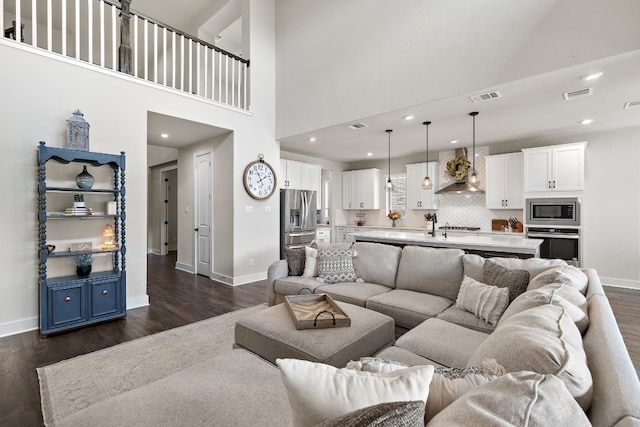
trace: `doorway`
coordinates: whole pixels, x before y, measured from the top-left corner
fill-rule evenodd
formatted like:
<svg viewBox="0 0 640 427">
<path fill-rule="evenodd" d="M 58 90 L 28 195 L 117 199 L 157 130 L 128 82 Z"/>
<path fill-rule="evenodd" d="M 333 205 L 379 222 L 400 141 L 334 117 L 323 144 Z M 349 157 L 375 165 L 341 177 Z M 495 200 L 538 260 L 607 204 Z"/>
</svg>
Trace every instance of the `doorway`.
<svg viewBox="0 0 640 427">
<path fill-rule="evenodd" d="M 194 153 L 195 191 L 195 249 L 196 273 L 204 276 L 211 277 L 212 271 L 212 267 L 211 263 L 212 257 L 212 205 L 213 201 L 212 192 L 213 185 L 212 178 L 213 174 L 212 167 L 212 151 L 202 151 Z"/>
<path fill-rule="evenodd" d="M 161 190 L 160 211 L 161 215 L 160 220 L 160 255 L 163 256 L 167 255 L 169 251 L 177 251 L 178 243 L 178 214 L 177 210 L 178 196 L 178 172 L 176 167 L 161 171 Z"/>
</svg>

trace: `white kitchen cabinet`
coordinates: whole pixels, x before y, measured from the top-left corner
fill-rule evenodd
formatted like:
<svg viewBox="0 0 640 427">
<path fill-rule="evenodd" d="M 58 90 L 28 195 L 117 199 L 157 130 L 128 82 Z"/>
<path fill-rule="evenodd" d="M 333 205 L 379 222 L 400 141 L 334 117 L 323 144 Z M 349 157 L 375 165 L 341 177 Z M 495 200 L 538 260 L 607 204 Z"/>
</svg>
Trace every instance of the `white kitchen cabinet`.
<svg viewBox="0 0 640 427">
<path fill-rule="evenodd" d="M 523 149 L 524 157 L 524 192 L 531 192 L 584 191 L 584 158 L 586 142 L 579 143 L 565 144 L 547 147 Z"/>
<path fill-rule="evenodd" d="M 411 164 L 406 165 L 407 174 L 406 189 L 407 209 L 438 209 L 439 196 L 435 194 L 439 186 L 439 182 L 438 178 L 439 172 L 438 162 L 423 163 Z M 430 177 L 433 184 L 433 188 L 425 191 L 422 187 L 423 178 L 427 175 Z"/>
<path fill-rule="evenodd" d="M 317 228 L 316 231 L 316 241 L 322 243 L 331 243 L 331 230 L 332 229 L 323 227 L 321 228 Z"/>
<path fill-rule="evenodd" d="M 347 171 L 343 172 L 343 209 L 380 209 L 380 194 L 381 190 L 380 183 L 380 169 L 365 169 L 363 170 Z"/>
<path fill-rule="evenodd" d="M 336 243 L 345 243 L 346 241 L 346 227 L 342 226 L 338 226 L 337 228 L 336 226 Z"/>
<path fill-rule="evenodd" d="M 498 155 L 485 157 L 486 163 L 486 207 L 489 209 L 520 209 L 524 208 L 524 174 L 523 169 L 524 157 L 524 153 L 514 153 L 510 154 Z"/>
<path fill-rule="evenodd" d="M 281 159 L 280 164 L 280 175 L 278 179 L 279 188 L 310 190 L 316 190 L 317 209 L 321 209 L 321 165 L 307 163 L 290 160 Z"/>
</svg>

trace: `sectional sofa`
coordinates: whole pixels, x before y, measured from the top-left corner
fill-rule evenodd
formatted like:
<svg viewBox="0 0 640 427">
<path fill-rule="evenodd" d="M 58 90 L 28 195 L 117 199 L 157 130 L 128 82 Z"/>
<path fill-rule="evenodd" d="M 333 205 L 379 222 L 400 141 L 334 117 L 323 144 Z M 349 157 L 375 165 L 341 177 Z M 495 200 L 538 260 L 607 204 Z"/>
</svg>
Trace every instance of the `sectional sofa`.
<svg viewBox="0 0 640 427">
<path fill-rule="evenodd" d="M 596 270 L 571 267 L 561 260 L 496 258 L 485 259 L 456 249 L 440 249 L 411 246 L 404 247 L 358 242 L 348 249 L 355 277 L 346 273 L 347 281 L 323 280 L 322 272 L 305 277 L 291 274 L 292 259 L 273 262 L 268 271 L 268 305 L 282 303 L 285 296 L 308 292 L 328 294 L 336 300 L 358 305 L 386 314 L 394 318 L 400 336 L 394 346 L 385 349 L 376 357 L 409 366 L 430 365 L 437 367 L 463 368 L 476 367 L 492 361 L 509 374 L 463 394 L 433 421 L 434 425 L 463 424 L 480 421 L 476 412 L 487 396 L 498 396 L 493 388 L 509 389 L 509 385 L 500 386 L 500 381 L 507 381 L 511 376 L 540 374 L 560 379 L 573 398 L 565 404 L 553 397 L 552 411 L 546 410 L 549 422 L 553 421 L 553 411 L 560 413 L 576 403 L 584 410 L 590 423 L 597 426 L 640 426 L 640 385 Z M 517 411 L 517 391 L 511 393 L 498 408 L 484 407 L 480 412 L 509 422 L 509 411 Z M 320 247 L 316 254 L 332 250 L 345 252 L 347 247 Z M 485 282 L 494 280 L 496 287 L 486 287 Z M 339 265 L 347 269 L 351 267 L 348 262 Z M 543 393 L 541 387 L 534 392 Z"/>
</svg>

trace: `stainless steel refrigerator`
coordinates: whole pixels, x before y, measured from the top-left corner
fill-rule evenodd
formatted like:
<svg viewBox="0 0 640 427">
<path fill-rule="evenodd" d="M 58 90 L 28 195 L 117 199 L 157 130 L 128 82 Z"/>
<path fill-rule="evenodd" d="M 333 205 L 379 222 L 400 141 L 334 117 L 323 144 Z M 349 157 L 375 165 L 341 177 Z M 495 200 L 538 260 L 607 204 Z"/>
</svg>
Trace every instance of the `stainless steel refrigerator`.
<svg viewBox="0 0 640 427">
<path fill-rule="evenodd" d="M 284 247 L 303 247 L 309 244 L 316 237 L 317 215 L 316 191 L 308 190 L 280 189 L 280 257 L 284 260 Z"/>
</svg>

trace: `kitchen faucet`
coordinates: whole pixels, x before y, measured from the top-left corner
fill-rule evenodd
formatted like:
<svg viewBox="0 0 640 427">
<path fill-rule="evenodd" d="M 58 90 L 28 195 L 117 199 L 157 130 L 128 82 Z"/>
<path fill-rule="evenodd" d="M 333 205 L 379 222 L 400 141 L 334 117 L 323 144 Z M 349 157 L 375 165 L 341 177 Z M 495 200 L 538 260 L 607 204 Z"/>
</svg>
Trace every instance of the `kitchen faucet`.
<svg viewBox="0 0 640 427">
<path fill-rule="evenodd" d="M 436 229 L 435 225 L 437 222 L 437 217 L 436 213 L 430 214 L 432 213 L 428 213 L 424 215 L 425 219 L 432 222 L 432 230 L 430 233 L 432 237 L 436 237 Z"/>
<path fill-rule="evenodd" d="M 446 238 L 447 238 L 447 229 L 449 226 L 449 224 L 450 223 L 446 222 L 444 228 L 443 237 Z"/>
</svg>

